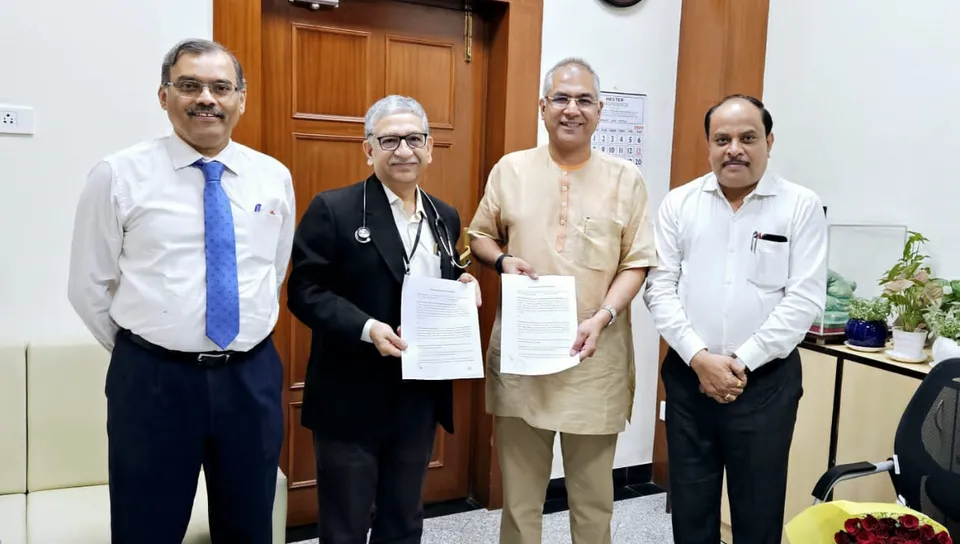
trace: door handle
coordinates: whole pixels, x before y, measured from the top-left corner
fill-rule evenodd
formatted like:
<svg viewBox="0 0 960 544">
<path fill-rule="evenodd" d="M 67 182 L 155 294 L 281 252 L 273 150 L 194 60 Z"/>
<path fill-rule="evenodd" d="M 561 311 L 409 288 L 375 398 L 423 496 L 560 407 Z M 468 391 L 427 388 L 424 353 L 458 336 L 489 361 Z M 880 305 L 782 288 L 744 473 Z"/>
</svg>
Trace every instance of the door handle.
<svg viewBox="0 0 960 544">
<path fill-rule="evenodd" d="M 339 0 L 288 0 L 290 4 L 297 6 L 302 5 L 303 7 L 307 7 L 313 10 L 318 10 L 322 7 L 331 7 L 335 8 L 339 7 Z"/>
</svg>

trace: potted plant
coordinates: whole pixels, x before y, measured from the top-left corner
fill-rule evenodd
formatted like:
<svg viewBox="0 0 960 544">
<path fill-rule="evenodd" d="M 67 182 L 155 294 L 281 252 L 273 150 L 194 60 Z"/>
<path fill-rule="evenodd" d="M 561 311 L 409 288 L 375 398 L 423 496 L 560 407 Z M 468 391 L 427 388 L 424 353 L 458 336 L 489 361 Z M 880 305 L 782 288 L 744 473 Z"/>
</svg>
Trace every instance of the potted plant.
<svg viewBox="0 0 960 544">
<path fill-rule="evenodd" d="M 945 308 L 937 308 L 930 311 L 924 316 L 929 327 L 930 335 L 935 337 L 932 349 L 934 359 L 933 364 L 949 358 L 960 357 L 960 345 L 958 341 L 960 337 L 960 304 L 955 303 Z"/>
<path fill-rule="evenodd" d="M 896 317 L 893 330 L 893 353 L 903 359 L 920 361 L 924 359 L 923 349 L 926 342 L 928 331 L 924 316 L 931 307 L 939 307 L 943 297 L 943 287 L 933 278 L 930 268 L 925 264 L 927 256 L 920 253 L 919 247 L 928 240 L 919 233 L 911 231 L 904 247 L 902 257 L 880 280 L 880 285 L 884 288 L 882 296 L 888 300 Z"/>
<path fill-rule="evenodd" d="M 856 297 L 850 300 L 848 308 L 849 318 L 845 326 L 845 334 L 847 343 L 852 347 L 869 348 L 883 348 L 886 344 L 889 331 L 887 321 L 891 309 L 889 300 L 882 297 L 868 299 Z"/>
</svg>

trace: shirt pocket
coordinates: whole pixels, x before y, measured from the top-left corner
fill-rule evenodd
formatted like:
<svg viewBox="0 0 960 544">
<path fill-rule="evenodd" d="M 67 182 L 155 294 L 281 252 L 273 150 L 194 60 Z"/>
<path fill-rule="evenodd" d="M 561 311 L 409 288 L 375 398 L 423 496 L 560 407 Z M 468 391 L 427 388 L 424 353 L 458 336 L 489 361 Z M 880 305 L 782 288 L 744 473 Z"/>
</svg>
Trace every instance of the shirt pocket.
<svg viewBox="0 0 960 544">
<path fill-rule="evenodd" d="M 780 242 L 758 239 L 755 249 L 752 253 L 753 261 L 749 279 L 757 286 L 770 289 L 781 289 L 785 287 L 789 274 L 789 242 Z"/>
<path fill-rule="evenodd" d="M 579 264 L 589 269 L 603 271 L 614 270 L 618 267 L 620 258 L 620 247 L 622 226 L 619 222 L 609 219 L 585 217 L 579 236 L 580 241 L 574 260 Z"/>
<path fill-rule="evenodd" d="M 283 220 L 282 216 L 274 214 L 254 212 L 245 212 L 245 223 L 246 241 L 251 255 L 256 259 L 272 263 L 275 259 Z"/>
</svg>

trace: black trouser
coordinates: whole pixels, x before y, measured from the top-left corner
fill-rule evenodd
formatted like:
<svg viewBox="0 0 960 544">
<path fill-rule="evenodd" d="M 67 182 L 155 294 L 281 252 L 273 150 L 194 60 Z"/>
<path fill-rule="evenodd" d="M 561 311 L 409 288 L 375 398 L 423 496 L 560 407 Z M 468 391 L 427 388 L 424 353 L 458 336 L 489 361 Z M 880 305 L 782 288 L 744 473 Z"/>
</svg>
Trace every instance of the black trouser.
<svg viewBox="0 0 960 544">
<path fill-rule="evenodd" d="M 106 387 L 109 446 L 109 479 L 112 543 L 167 544 L 182 542 L 188 525 L 202 464 L 207 488 L 210 530 L 212 542 L 266 544 L 272 542 L 272 515 L 283 430 L 281 404 L 282 364 L 269 338 L 244 360 L 209 369 L 180 360 L 158 348 L 148 349 L 121 332 L 116 341 L 106 379 Z"/>
<path fill-rule="evenodd" d="M 428 465 L 432 452 L 437 429 L 432 400 L 422 398 L 419 409 L 404 410 L 403 427 L 385 437 L 353 440 L 335 440 L 313 434 L 317 467 L 318 508 L 319 512 L 318 530 L 320 544 L 367 544 L 367 532 L 372 528 L 369 544 L 420 544 L 423 524 L 422 491 Z"/>
<path fill-rule="evenodd" d="M 664 360 L 661 373 L 666 392 L 666 424 L 673 531 L 676 544 L 715 544 L 720 541 L 720 516 L 723 472 L 726 467 L 733 536 L 735 544 L 775 544 L 781 542 L 782 535 L 788 459 L 802 387 L 802 371 L 799 353 L 796 349 L 786 358 L 767 363 L 748 375 L 747 384 L 741 396 L 729 404 L 720 404 L 699 391 L 699 380 L 695 372 L 671 349 Z"/>
</svg>

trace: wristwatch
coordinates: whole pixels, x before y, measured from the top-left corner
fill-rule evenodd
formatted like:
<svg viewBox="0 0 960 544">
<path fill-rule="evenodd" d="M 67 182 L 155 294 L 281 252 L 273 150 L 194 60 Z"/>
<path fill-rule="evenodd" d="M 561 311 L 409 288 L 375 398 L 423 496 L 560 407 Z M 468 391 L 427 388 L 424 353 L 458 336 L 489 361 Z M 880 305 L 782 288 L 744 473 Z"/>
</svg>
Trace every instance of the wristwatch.
<svg viewBox="0 0 960 544">
<path fill-rule="evenodd" d="M 612 325 L 617 319 L 617 311 L 610 305 L 604 305 L 599 309 L 608 311 L 611 315 L 611 320 L 606 324 L 606 328 Z"/>
<path fill-rule="evenodd" d="M 504 259 L 508 257 L 512 257 L 512 255 L 506 253 L 502 253 L 497 259 L 495 263 L 495 269 L 498 274 L 502 276 L 503 272 L 502 263 Z"/>
</svg>

